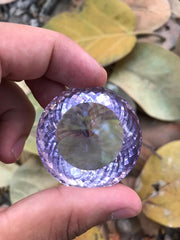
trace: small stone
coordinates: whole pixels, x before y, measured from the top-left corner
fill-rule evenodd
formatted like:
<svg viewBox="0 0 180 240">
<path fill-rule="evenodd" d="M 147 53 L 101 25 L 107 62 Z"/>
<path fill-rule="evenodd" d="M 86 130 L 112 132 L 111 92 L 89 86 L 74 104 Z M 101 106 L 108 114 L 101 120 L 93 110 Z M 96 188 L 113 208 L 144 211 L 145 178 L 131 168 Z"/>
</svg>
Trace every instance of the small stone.
<svg viewBox="0 0 180 240">
<path fill-rule="evenodd" d="M 33 4 L 30 6 L 29 13 L 32 14 L 32 15 L 35 19 L 38 15 L 38 11 L 39 11 L 36 5 L 34 4 Z"/>
<path fill-rule="evenodd" d="M 8 13 L 4 13 L 3 16 L 3 21 L 8 21 L 9 17 L 9 14 Z"/>
<path fill-rule="evenodd" d="M 11 7 L 9 12 L 10 16 L 13 16 L 15 13 L 17 8 L 14 6 Z"/>
<path fill-rule="evenodd" d="M 24 10 L 28 9 L 31 4 L 31 0 L 28 0 L 24 1 L 18 1 L 17 4 L 17 8 Z"/>
<path fill-rule="evenodd" d="M 31 27 L 32 26 L 39 27 L 39 23 L 37 19 L 31 19 L 30 22 Z"/>
<path fill-rule="evenodd" d="M 30 18 L 29 14 L 24 14 L 22 17 L 22 22 L 25 24 L 29 24 L 31 18 Z"/>
<path fill-rule="evenodd" d="M 18 17 L 22 16 L 25 12 L 25 10 L 20 9 L 16 9 L 15 13 L 14 11 L 14 16 Z"/>
<path fill-rule="evenodd" d="M 43 15 L 48 15 L 53 11 L 55 7 L 58 2 L 58 0 L 46 0 L 46 1 L 42 8 L 40 12 L 42 16 Z"/>
</svg>

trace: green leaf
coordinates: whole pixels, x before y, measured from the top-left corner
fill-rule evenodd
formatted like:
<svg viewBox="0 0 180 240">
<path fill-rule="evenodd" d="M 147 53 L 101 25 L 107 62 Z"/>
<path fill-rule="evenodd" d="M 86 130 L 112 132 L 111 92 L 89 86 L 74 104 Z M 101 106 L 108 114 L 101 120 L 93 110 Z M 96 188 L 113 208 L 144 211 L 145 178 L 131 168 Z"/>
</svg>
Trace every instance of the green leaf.
<svg viewBox="0 0 180 240">
<path fill-rule="evenodd" d="M 158 149 L 157 153 L 161 158 L 156 155 L 152 155 L 147 161 L 141 174 L 136 184 L 136 190 L 139 195 L 143 201 L 143 210 L 144 214 L 152 220 L 166 226 L 175 228 L 180 227 L 180 210 L 179 206 L 180 198 L 180 163 L 179 159 L 180 153 L 180 140 L 169 143 Z"/>
<path fill-rule="evenodd" d="M 126 55 L 131 51 L 134 46 L 136 39 L 133 32 L 135 25 L 135 18 L 133 13 L 129 7 L 124 3 L 118 0 L 87 0 L 82 8 L 77 11 L 73 12 L 66 12 L 62 14 L 58 15 L 50 20 L 45 26 L 45 28 L 51 29 L 64 34 L 68 36 L 78 43 L 81 46 L 93 57 L 101 64 L 104 66 L 116 61 Z"/>
<path fill-rule="evenodd" d="M 126 58 L 121 61 L 117 63 L 111 76 L 110 77 L 109 81 L 119 86 L 139 104 L 146 113 L 155 118 L 162 120 L 167 120 L 172 121 L 180 119 L 180 82 L 179 78 L 180 74 L 180 58 L 171 52 L 164 49 L 154 44 L 146 43 L 138 43 L 132 52 Z"/>
<path fill-rule="evenodd" d="M 18 168 L 18 169 L 15 173 L 10 183 L 10 198 L 12 203 L 14 203 L 30 195 L 40 191 L 48 188 L 57 186 L 59 184 L 47 171 L 42 164 L 38 156 L 36 155 L 31 154 L 29 157 L 28 161 Z"/>
<path fill-rule="evenodd" d="M 135 103 L 129 95 L 124 92 L 121 88 L 114 84 L 109 82 L 108 81 L 105 87 L 117 93 L 118 94 L 128 102 L 132 107 L 136 112 L 136 105 Z"/>
<path fill-rule="evenodd" d="M 43 109 L 35 99 L 32 94 L 33 93 L 29 93 L 28 96 L 29 100 L 30 100 L 34 107 L 36 112 L 36 116 L 35 121 L 32 128 L 29 136 L 27 140 L 26 141 L 24 148 L 24 150 L 34 154 L 37 154 L 38 156 L 38 152 L 36 142 L 36 133 L 37 127 L 39 120 L 40 117 L 43 111 Z"/>
<path fill-rule="evenodd" d="M 5 164 L 1 162 L 0 163 L 0 188 L 5 187 L 7 187 L 9 184 L 15 171 L 17 170 L 19 166 L 18 165 L 14 163 L 15 164 Z"/>
</svg>

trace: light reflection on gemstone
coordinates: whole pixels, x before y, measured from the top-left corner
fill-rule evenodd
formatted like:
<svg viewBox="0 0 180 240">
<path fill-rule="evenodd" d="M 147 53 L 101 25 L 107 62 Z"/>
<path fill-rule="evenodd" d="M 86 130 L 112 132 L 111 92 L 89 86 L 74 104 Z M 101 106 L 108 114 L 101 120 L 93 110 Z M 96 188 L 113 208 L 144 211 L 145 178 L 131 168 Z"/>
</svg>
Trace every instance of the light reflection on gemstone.
<svg viewBox="0 0 180 240">
<path fill-rule="evenodd" d="M 46 108 L 39 121 L 37 132 L 37 145 L 40 156 L 44 165 L 51 174 L 59 181 L 66 185 L 85 187 L 107 186 L 117 183 L 128 174 L 135 164 L 140 152 L 141 142 L 141 132 L 138 119 L 135 113 L 129 104 L 117 94 L 110 90 L 99 87 L 98 88 L 82 89 L 71 89 L 63 92 L 61 96 L 55 98 Z"/>
<path fill-rule="evenodd" d="M 67 162 L 76 167 L 82 169 L 91 170 L 101 168 L 107 165 L 116 158 L 121 149 L 123 141 L 123 130 L 119 120 L 115 114 L 108 108 L 100 104 L 94 103 L 82 103 L 73 107 L 67 111 L 59 122 L 57 127 L 56 134 L 56 141 L 58 150 L 61 155 Z"/>
</svg>

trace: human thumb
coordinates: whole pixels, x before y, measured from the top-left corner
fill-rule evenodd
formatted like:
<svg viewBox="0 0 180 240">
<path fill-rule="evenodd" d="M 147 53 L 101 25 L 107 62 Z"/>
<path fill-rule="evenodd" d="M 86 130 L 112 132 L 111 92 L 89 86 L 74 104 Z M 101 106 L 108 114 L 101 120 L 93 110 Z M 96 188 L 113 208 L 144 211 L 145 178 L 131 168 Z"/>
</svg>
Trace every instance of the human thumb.
<svg viewBox="0 0 180 240">
<path fill-rule="evenodd" d="M 46 240 L 55 240 L 59 239 L 64 240 L 68 240 L 72 239 L 76 236 L 81 234 L 93 226 L 101 223 L 112 218 L 115 219 L 132 217 L 138 214 L 141 209 L 141 201 L 135 192 L 131 189 L 121 184 L 118 184 L 112 187 L 109 187 L 85 189 L 81 188 L 60 186 L 56 188 L 49 189 L 33 195 L 20 201 L 8 208 L 3 210 L 0 212 L 1 240 L 12 240 L 16 239 L 21 240 L 37 240 L 41 239 Z"/>
</svg>

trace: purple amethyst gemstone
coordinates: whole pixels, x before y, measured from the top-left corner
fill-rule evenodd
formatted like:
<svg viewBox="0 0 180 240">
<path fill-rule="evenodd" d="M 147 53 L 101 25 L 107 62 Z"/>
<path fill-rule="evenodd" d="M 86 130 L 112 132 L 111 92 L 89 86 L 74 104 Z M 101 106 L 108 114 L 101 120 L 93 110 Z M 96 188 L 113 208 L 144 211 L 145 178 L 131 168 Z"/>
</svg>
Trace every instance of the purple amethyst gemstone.
<svg viewBox="0 0 180 240">
<path fill-rule="evenodd" d="M 62 92 L 60 96 L 54 98 L 45 109 L 39 121 L 37 132 L 37 145 L 40 156 L 45 167 L 57 180 L 66 185 L 85 187 L 92 187 L 109 186 L 117 183 L 129 173 L 134 166 L 140 153 L 142 138 L 138 119 L 132 107 L 123 99 L 113 91 L 100 87 L 95 88 L 81 89 L 72 89 Z"/>
</svg>

